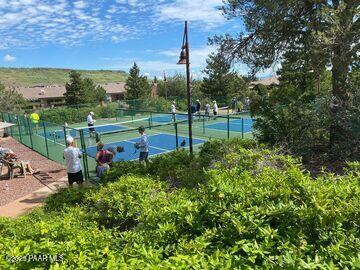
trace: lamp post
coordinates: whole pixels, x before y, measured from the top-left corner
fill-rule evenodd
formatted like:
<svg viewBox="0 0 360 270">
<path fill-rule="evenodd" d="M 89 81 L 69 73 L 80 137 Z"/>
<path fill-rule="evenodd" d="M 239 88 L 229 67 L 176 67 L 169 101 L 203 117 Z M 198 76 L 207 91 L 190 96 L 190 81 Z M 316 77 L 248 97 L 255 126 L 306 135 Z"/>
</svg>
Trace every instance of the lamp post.
<svg viewBox="0 0 360 270">
<path fill-rule="evenodd" d="M 190 153 L 192 156 L 193 152 L 192 129 L 192 125 L 191 104 L 191 100 L 190 79 L 190 68 L 189 55 L 189 51 L 188 32 L 187 21 L 185 21 L 185 25 L 183 39 L 182 49 L 180 55 L 179 60 L 177 64 L 186 64 L 186 71 L 187 89 L 187 93 L 188 113 L 188 123 L 189 147 Z"/>
</svg>

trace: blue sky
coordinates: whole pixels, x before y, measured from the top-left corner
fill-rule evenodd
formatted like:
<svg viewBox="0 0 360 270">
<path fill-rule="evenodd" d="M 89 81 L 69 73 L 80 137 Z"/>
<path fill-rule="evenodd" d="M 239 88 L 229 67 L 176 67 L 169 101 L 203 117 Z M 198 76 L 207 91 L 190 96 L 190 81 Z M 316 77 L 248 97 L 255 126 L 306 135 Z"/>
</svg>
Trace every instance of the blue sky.
<svg viewBox="0 0 360 270">
<path fill-rule="evenodd" d="M 227 21 L 218 9 L 223 0 L 85 0 L 0 0 L 0 67 L 56 67 L 60 68 L 128 70 L 135 60 L 140 66 L 142 73 L 151 76 L 161 76 L 164 70 L 169 74 L 184 71 L 184 66 L 176 66 L 181 45 L 184 20 L 189 20 L 191 69 L 194 76 L 201 76 L 200 72 L 204 68 L 206 56 L 215 49 L 206 45 L 208 38 L 216 34 L 229 33 L 236 33 L 244 29 L 240 19 Z M 246 67 L 240 66 L 239 71 L 246 74 Z"/>
</svg>

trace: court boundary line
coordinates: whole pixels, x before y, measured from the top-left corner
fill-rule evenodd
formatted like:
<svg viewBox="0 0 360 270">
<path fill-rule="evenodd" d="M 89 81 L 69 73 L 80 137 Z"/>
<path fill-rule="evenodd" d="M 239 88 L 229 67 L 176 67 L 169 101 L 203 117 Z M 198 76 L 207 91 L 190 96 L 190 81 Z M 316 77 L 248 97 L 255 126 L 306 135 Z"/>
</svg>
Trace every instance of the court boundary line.
<svg viewBox="0 0 360 270">
<path fill-rule="evenodd" d="M 163 151 L 163 152 L 148 156 L 154 157 L 152 156 L 160 155 L 165 153 L 169 153 L 174 151 L 177 150 L 176 147 L 174 149 L 168 150 L 163 148 L 151 146 L 149 146 L 149 148 L 153 148 L 158 150 Z M 114 142 L 108 143 L 104 143 L 104 145 L 109 144 L 113 144 L 117 143 L 126 142 L 133 144 L 137 143 L 132 141 L 127 140 L 123 140 L 121 141 Z M 176 137 L 175 135 L 168 133 L 162 132 L 164 133 L 159 133 L 151 135 L 149 135 L 149 137 L 152 136 L 162 135 L 162 134 L 171 136 Z M 207 141 L 202 139 L 196 138 L 196 139 L 201 141 L 202 142 L 195 145 L 200 145 L 205 143 Z M 137 158 L 133 159 L 127 161 L 133 161 L 139 159 Z M 93 146 L 86 147 L 86 148 L 95 147 L 97 146 L 95 145 Z M 182 137 L 188 139 L 189 139 L 188 137 L 180 136 L 177 137 Z M 92 158 L 96 158 L 94 157 L 93 157 L 88 154 L 86 155 Z M 184 148 L 189 148 L 189 146 L 185 146 L 187 147 L 181 147 Z M 140 137 L 135 137 L 137 138 L 133 138 L 133 139 L 137 139 Z"/>
</svg>

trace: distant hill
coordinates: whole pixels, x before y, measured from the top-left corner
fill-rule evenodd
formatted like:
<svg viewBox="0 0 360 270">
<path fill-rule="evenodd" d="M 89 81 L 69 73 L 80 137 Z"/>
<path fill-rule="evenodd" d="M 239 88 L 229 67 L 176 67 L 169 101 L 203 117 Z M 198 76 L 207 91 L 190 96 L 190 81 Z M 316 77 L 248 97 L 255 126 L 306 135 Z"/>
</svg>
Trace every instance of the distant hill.
<svg viewBox="0 0 360 270">
<path fill-rule="evenodd" d="M 0 68 L 0 83 L 1 83 L 7 86 L 24 86 L 47 85 L 64 85 L 68 82 L 70 69 L 42 68 Z M 94 80 L 98 84 L 110 83 L 125 82 L 127 75 L 127 73 L 123 71 L 99 70 L 78 70 L 82 75 L 84 77 L 90 78 Z"/>
</svg>

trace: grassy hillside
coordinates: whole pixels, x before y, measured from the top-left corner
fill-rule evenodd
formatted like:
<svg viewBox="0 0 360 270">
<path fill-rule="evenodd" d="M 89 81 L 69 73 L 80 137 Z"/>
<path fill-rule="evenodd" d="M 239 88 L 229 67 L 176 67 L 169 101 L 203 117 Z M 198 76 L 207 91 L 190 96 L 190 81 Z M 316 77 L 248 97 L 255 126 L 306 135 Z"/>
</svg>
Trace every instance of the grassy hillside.
<svg viewBox="0 0 360 270">
<path fill-rule="evenodd" d="M 19 86 L 30 86 L 42 84 L 47 85 L 64 85 L 68 80 L 69 76 L 68 76 L 70 69 L 41 68 L 0 68 L 0 82 L 8 86 L 12 85 Z M 124 82 L 126 78 L 127 74 L 122 71 L 98 70 L 91 71 L 89 70 L 80 70 L 83 76 L 93 79 L 97 83 Z"/>
</svg>

